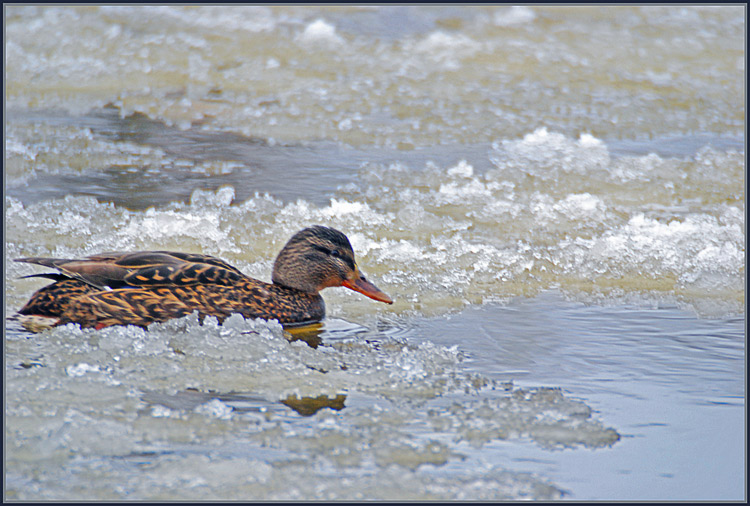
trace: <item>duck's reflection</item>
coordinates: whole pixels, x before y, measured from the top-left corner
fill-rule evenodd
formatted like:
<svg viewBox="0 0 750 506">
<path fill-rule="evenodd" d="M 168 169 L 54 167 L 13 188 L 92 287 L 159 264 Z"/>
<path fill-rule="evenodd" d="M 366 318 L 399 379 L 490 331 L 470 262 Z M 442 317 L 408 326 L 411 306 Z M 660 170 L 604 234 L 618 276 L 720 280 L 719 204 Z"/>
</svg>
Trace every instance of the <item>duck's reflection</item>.
<svg viewBox="0 0 750 506">
<path fill-rule="evenodd" d="M 303 341 L 308 344 L 311 348 L 316 348 L 322 343 L 322 339 L 321 335 L 324 331 L 324 327 L 323 323 L 319 322 L 317 323 L 302 325 L 284 325 L 285 336 L 290 342 L 299 341 Z"/>
<path fill-rule="evenodd" d="M 347 396 L 340 394 L 332 398 L 325 395 L 314 397 L 305 397 L 289 396 L 286 400 L 282 400 L 281 403 L 289 407 L 302 416 L 312 416 L 318 411 L 324 408 L 329 408 L 336 411 L 340 411 L 345 407 L 344 403 Z"/>
</svg>

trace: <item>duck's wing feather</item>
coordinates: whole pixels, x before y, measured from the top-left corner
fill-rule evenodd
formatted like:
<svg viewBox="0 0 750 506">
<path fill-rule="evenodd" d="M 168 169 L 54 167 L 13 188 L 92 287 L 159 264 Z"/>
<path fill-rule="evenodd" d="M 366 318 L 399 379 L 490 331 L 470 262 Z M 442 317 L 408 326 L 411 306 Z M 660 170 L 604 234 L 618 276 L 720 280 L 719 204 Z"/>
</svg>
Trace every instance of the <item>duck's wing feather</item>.
<svg viewBox="0 0 750 506">
<path fill-rule="evenodd" d="M 123 278 L 125 285 L 134 287 L 159 286 L 215 285 L 225 285 L 229 286 L 246 277 L 235 270 L 229 270 L 223 267 L 203 263 L 189 262 L 184 262 L 176 265 L 164 264 L 144 267 L 131 272 Z"/>
<path fill-rule="evenodd" d="M 45 258 L 37 257 L 16 259 L 16 261 L 32 263 L 54 268 L 66 276 L 86 283 L 102 289 L 109 289 L 148 286 L 165 286 L 201 284 L 213 284 L 228 285 L 246 277 L 240 271 L 220 259 L 205 255 L 163 251 L 148 251 L 132 253 L 105 253 L 91 256 L 81 260 Z"/>
<path fill-rule="evenodd" d="M 219 267 L 242 274 L 237 268 L 218 258 L 209 255 L 186 253 L 178 252 L 158 251 L 156 252 L 149 252 L 156 254 L 164 254 L 187 262 L 208 264 Z M 130 255 L 140 255 L 136 253 Z"/>
</svg>

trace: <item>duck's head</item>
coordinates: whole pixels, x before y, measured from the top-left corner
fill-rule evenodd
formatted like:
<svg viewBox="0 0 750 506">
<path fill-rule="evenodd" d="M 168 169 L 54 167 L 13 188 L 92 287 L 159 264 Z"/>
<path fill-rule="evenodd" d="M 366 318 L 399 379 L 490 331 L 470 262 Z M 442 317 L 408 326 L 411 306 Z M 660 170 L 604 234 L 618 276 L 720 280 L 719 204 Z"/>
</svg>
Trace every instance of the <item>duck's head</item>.
<svg viewBox="0 0 750 506">
<path fill-rule="evenodd" d="M 273 283 L 309 293 L 317 293 L 321 290 L 328 287 L 344 286 L 379 301 L 392 304 L 393 300 L 364 277 L 357 267 L 350 242 L 344 234 L 334 229 L 321 226 L 313 226 L 297 233 L 288 241 L 275 260 L 272 277 Z"/>
</svg>

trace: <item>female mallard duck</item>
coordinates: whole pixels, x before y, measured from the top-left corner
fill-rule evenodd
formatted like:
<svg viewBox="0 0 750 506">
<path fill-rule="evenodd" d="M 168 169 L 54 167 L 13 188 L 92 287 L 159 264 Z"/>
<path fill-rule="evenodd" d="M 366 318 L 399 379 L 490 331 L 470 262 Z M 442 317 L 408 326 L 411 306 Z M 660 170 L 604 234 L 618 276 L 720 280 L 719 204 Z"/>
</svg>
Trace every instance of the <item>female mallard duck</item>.
<svg viewBox="0 0 750 506">
<path fill-rule="evenodd" d="M 135 325 L 144 327 L 151 323 L 185 316 L 197 310 L 201 318 L 209 314 L 222 321 L 232 313 L 239 313 L 248 318 L 276 319 L 283 324 L 302 324 L 320 321 L 326 312 L 324 302 L 319 292 L 326 287 L 344 286 L 376 300 L 391 304 L 391 298 L 365 279 L 355 263 L 353 250 L 347 237 L 337 230 L 321 226 L 313 226 L 297 233 L 288 241 L 275 260 L 271 284 L 248 277 L 232 266 L 219 259 L 204 255 L 162 251 L 98 254 L 81 260 L 42 258 L 20 258 L 15 261 L 34 263 L 54 268 L 60 272 L 27 276 L 51 278 L 56 282 L 37 291 L 20 311 L 21 315 L 57 318 L 55 325 L 78 323 L 82 327 L 99 329 L 113 325 Z"/>
</svg>

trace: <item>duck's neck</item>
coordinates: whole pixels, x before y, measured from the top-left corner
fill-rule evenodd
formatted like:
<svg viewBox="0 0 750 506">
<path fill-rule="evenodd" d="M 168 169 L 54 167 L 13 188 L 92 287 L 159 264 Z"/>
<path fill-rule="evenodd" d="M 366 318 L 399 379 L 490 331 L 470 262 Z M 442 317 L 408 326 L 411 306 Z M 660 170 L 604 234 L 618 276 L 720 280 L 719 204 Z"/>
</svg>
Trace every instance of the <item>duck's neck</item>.
<svg viewBox="0 0 750 506">
<path fill-rule="evenodd" d="M 272 274 L 272 281 L 274 285 L 302 292 L 311 295 L 319 295 L 319 289 L 316 283 L 311 280 L 308 273 L 297 269 L 295 265 L 282 265 L 280 269 L 278 260 Z"/>
</svg>

